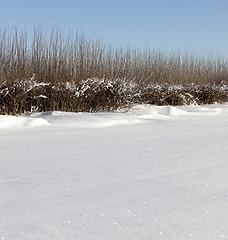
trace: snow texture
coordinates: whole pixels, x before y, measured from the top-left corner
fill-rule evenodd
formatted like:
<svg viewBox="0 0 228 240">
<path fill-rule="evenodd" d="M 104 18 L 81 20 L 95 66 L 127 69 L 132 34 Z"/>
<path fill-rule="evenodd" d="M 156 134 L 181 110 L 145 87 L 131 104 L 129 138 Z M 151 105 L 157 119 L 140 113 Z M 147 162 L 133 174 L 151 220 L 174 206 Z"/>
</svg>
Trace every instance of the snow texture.
<svg viewBox="0 0 228 240">
<path fill-rule="evenodd" d="M 161 107 L 145 105 L 136 105 L 126 113 L 68 113 L 58 112 L 33 114 L 16 117 L 12 116 L 0 116 L 0 157 L 1 161 L 0 176 L 0 239 L 10 240 L 39 239 L 58 240 L 62 239 L 136 240 L 183 239 L 206 240 L 228 239 L 228 105 L 211 104 L 213 105 L 175 107 L 167 106 Z"/>
</svg>

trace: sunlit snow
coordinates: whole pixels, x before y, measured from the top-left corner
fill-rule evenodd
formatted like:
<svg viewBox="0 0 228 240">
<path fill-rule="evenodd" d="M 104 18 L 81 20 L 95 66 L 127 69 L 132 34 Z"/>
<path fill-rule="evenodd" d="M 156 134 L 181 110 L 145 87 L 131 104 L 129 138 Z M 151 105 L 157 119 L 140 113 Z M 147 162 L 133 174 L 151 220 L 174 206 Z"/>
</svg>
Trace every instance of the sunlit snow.
<svg viewBox="0 0 228 240">
<path fill-rule="evenodd" d="M 29 239 L 56 240 L 60 239 L 133 240 L 183 239 L 206 240 L 228 239 L 228 105 L 213 104 L 202 106 L 186 106 L 182 107 L 138 105 L 115 113 L 65 113 L 61 112 L 37 113 L 21 116 L 0 116 L 0 157 L 1 161 L 0 176 L 0 239 L 14 240 Z"/>
</svg>

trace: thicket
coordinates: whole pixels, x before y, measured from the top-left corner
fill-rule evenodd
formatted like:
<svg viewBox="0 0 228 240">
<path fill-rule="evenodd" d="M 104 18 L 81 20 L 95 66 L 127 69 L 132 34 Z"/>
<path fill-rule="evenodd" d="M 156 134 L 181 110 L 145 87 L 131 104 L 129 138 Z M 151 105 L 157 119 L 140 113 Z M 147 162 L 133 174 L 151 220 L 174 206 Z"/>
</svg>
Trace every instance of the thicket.
<svg viewBox="0 0 228 240">
<path fill-rule="evenodd" d="M 143 50 L 126 47 L 115 47 L 111 44 L 105 44 L 101 40 L 88 37 L 82 32 L 69 32 L 65 34 L 57 28 L 47 31 L 39 26 L 34 28 L 32 39 L 28 37 L 26 30 L 20 32 L 16 29 L 0 29 L 0 114 L 19 114 L 34 111 L 52 111 L 56 110 L 81 112 L 79 111 L 93 112 L 105 110 L 112 111 L 136 103 L 145 103 L 161 105 L 205 104 L 215 102 L 227 102 L 228 85 L 228 68 L 227 61 L 219 57 L 207 56 L 201 56 L 197 57 L 193 55 L 176 53 L 172 54 L 148 48 Z"/>
</svg>

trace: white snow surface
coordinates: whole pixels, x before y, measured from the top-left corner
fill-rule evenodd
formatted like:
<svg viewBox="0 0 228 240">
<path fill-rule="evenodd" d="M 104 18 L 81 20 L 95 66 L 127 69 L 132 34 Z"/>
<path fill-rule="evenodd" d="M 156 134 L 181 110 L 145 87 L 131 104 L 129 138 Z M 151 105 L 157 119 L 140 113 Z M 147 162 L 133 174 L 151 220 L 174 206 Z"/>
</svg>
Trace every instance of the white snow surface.
<svg viewBox="0 0 228 240">
<path fill-rule="evenodd" d="M 0 239 L 9 240 L 31 239 L 66 240 L 70 239 L 83 240 L 159 240 L 180 239 L 207 240 L 228 239 L 228 105 L 212 104 L 213 105 L 174 107 L 168 106 L 162 107 L 143 105 L 134 106 L 127 112 L 89 114 L 85 113 L 69 113 L 57 112 L 17 116 L 0 116 Z"/>
</svg>

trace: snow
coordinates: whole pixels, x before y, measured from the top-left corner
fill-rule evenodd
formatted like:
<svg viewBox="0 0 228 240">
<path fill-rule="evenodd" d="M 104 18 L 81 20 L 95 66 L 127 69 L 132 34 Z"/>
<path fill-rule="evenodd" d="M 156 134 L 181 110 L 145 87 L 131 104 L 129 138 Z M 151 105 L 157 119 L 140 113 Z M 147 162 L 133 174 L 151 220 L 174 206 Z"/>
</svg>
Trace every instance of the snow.
<svg viewBox="0 0 228 240">
<path fill-rule="evenodd" d="M 202 106 L 186 106 L 182 107 L 138 105 L 131 108 L 126 112 L 87 114 L 89 113 L 65 113 L 61 112 L 43 113 L 20 116 L 0 116 L 0 151 L 1 155 L 0 182 L 0 239 L 46 239 L 50 240 L 67 239 L 135 240 L 180 239 L 208 240 L 228 239 L 228 136 L 228 105 L 213 104 Z"/>
</svg>

